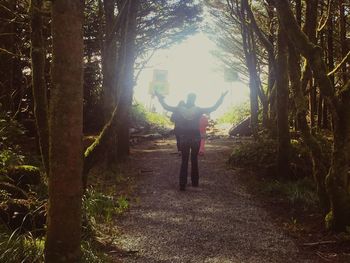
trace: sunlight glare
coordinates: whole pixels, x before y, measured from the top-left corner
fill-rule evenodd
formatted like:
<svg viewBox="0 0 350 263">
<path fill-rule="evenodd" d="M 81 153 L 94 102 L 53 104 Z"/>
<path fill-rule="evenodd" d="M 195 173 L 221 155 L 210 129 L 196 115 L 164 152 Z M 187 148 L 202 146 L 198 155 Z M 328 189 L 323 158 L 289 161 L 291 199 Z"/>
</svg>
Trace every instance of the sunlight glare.
<svg viewBox="0 0 350 263">
<path fill-rule="evenodd" d="M 201 107 L 207 107 L 212 106 L 223 92 L 227 90 L 230 91 L 223 104 L 212 116 L 215 117 L 223 114 L 232 105 L 241 103 L 249 98 L 249 91 L 246 85 L 239 81 L 228 83 L 224 81 L 224 67 L 217 58 L 215 58 L 209 51 L 216 49 L 215 45 L 204 33 L 198 33 L 179 44 L 171 47 L 169 49 L 157 51 L 141 73 L 137 82 L 135 89 L 135 97 L 137 101 L 143 103 L 148 109 L 153 104 L 158 112 L 163 112 L 159 104 L 156 99 L 152 99 L 148 92 L 150 83 L 153 77 L 153 70 L 156 69 L 168 70 L 169 94 L 166 98 L 166 102 L 170 105 L 175 106 L 181 100 L 185 100 L 188 93 L 192 92 L 197 94 L 197 100 L 196 104 Z"/>
</svg>

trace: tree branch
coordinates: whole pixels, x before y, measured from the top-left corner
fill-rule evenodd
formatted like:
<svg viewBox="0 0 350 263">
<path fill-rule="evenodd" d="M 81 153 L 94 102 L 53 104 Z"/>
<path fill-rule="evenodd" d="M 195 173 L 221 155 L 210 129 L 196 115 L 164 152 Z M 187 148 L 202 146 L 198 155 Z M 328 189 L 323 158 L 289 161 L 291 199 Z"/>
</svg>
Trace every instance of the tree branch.
<svg viewBox="0 0 350 263">
<path fill-rule="evenodd" d="M 344 63 L 348 62 L 348 61 L 350 57 L 350 50 L 347 54 L 337 66 L 331 71 L 326 75 L 329 76 L 330 76 L 337 72 L 344 64 Z"/>
</svg>

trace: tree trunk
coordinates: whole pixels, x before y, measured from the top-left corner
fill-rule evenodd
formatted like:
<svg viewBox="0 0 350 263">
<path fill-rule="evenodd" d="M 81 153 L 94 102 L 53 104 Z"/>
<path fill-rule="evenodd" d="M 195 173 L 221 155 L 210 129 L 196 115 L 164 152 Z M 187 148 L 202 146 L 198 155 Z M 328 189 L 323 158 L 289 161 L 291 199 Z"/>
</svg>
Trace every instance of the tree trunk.
<svg viewBox="0 0 350 263">
<path fill-rule="evenodd" d="M 31 54 L 32 76 L 32 90 L 34 102 L 34 110 L 39 140 L 39 145 L 42 157 L 43 164 L 47 175 L 49 174 L 49 142 L 48 119 L 48 110 L 47 91 L 45 77 L 45 67 L 46 51 L 44 45 L 43 32 L 43 22 L 41 12 L 43 1 L 41 0 L 32 0 L 30 10 L 31 8 Z"/>
<path fill-rule="evenodd" d="M 334 30 L 334 19 L 332 16 L 328 19 L 327 28 L 327 61 L 328 71 L 329 71 L 333 70 L 334 66 L 334 42 L 333 38 Z M 329 128 L 328 113 L 326 100 L 324 98 L 323 107 L 323 121 L 322 128 L 326 129 Z M 333 87 L 335 83 L 335 80 L 334 75 L 329 76 L 331 83 Z"/>
<path fill-rule="evenodd" d="M 323 98 L 321 94 L 319 94 L 318 102 L 317 117 L 317 128 L 320 130 L 322 128 L 323 112 Z"/>
<path fill-rule="evenodd" d="M 345 7 L 346 1 L 342 0 L 338 0 L 339 6 L 339 32 L 340 36 L 341 54 L 343 59 L 347 54 L 349 49 L 347 43 L 347 37 L 346 24 L 347 26 L 345 11 Z M 347 67 L 348 63 L 346 61 L 342 66 L 342 78 L 343 84 L 344 86 L 348 78 L 347 76 L 348 72 L 347 71 Z M 347 13 L 348 15 L 348 10 Z"/>
<path fill-rule="evenodd" d="M 316 126 L 316 122 L 315 118 L 316 110 L 316 86 L 315 86 L 312 78 L 310 78 L 309 83 L 309 90 L 310 88 L 309 95 L 309 103 L 310 119 L 310 123 L 313 133 Z"/>
<path fill-rule="evenodd" d="M 83 82 L 83 0 L 61 0 L 52 2 L 52 24 L 53 50 L 52 81 L 53 85 L 50 95 L 50 153 L 49 194 L 47 232 L 45 247 L 45 262 L 56 263 L 70 263 L 80 262 L 81 254 L 80 248 L 81 232 L 82 173 L 82 155 Z"/>
<path fill-rule="evenodd" d="M 1 22 L 0 31 L 0 107 L 5 111 L 9 111 L 13 110 L 11 99 L 14 89 L 14 69 L 16 57 L 15 44 L 15 39 L 16 33 L 14 20 L 15 16 L 16 8 L 16 0 L 8 0 L 0 5 L 0 16 L 4 22 Z"/>
<path fill-rule="evenodd" d="M 103 41 L 102 54 L 102 63 L 103 85 L 103 95 L 104 117 L 106 123 L 110 118 L 113 110 L 116 105 L 117 97 L 117 46 L 116 31 L 114 25 L 116 18 L 114 14 L 115 10 L 115 0 L 103 0 L 103 6 L 105 18 L 105 40 Z"/>
<path fill-rule="evenodd" d="M 241 31 L 243 46 L 244 53 L 245 55 L 246 65 L 248 69 L 249 77 L 250 101 L 250 105 L 251 123 L 250 123 L 253 136 L 257 139 L 258 133 L 258 97 L 256 75 L 257 75 L 256 68 L 254 61 L 253 52 L 252 42 L 254 41 L 253 37 L 253 33 L 251 29 L 247 26 L 246 22 L 247 18 L 246 11 L 248 9 L 247 5 L 247 1 L 243 0 L 241 2 L 241 11 L 240 15 L 241 25 Z"/>
<path fill-rule="evenodd" d="M 306 1 L 306 9 L 305 20 L 304 31 L 310 40 L 311 42 L 316 43 L 317 16 L 318 4 L 318 0 L 308 0 L 310 1 Z M 307 61 L 305 70 L 307 71 L 306 76 L 307 76 L 305 80 L 309 85 L 309 103 L 310 117 L 310 121 L 312 130 L 312 132 L 314 127 L 316 127 L 315 117 L 316 111 L 316 87 L 315 87 L 313 82 L 312 75 L 309 63 Z"/>
<path fill-rule="evenodd" d="M 288 93 L 289 93 L 288 76 L 288 65 L 287 61 L 288 54 L 286 37 L 283 35 L 285 34 L 280 27 L 278 32 L 277 47 L 277 69 L 276 80 L 277 102 L 277 117 L 278 139 L 278 154 L 277 167 L 279 176 L 288 177 L 290 176 L 289 156 L 290 148 L 289 118 L 288 113 L 289 98 Z"/>
<path fill-rule="evenodd" d="M 128 13 L 125 17 L 125 30 L 122 35 L 121 44 L 120 62 L 119 65 L 121 65 L 118 83 L 119 83 L 120 91 L 119 95 L 120 97 L 117 122 L 117 155 L 118 159 L 122 159 L 129 155 L 130 148 L 129 143 L 130 114 L 132 104 L 134 81 L 134 65 L 136 57 L 135 49 L 136 33 L 137 21 L 136 21 L 139 4 L 138 0 L 129 1 L 128 6 Z"/>
<path fill-rule="evenodd" d="M 268 85 L 269 119 L 269 132 L 271 133 L 272 137 L 277 137 L 277 132 L 276 121 L 277 117 L 276 106 L 276 100 L 275 83 L 276 79 L 275 72 L 275 55 L 273 54 L 269 54 L 268 59 Z M 269 40 L 273 47 L 275 36 L 275 30 L 276 32 L 274 25 L 275 16 L 275 12 L 273 11 L 274 7 L 270 4 L 267 6 L 267 10 L 269 21 L 269 37 L 268 35 Z"/>
<path fill-rule="evenodd" d="M 349 109 L 350 101 L 350 92 L 345 92 L 345 94 L 341 94 L 341 100 L 337 109 L 338 119 L 334 119 L 334 138 L 332 162 L 331 168 L 327 177 L 326 182 L 327 190 L 329 194 L 331 203 L 331 210 L 326 217 L 326 226 L 330 229 L 337 231 L 345 231 L 350 224 L 350 201 L 349 178 L 349 166 L 350 156 L 349 152 L 350 148 L 350 107 Z M 344 90 L 350 89 L 350 82 L 349 80 Z"/>
</svg>

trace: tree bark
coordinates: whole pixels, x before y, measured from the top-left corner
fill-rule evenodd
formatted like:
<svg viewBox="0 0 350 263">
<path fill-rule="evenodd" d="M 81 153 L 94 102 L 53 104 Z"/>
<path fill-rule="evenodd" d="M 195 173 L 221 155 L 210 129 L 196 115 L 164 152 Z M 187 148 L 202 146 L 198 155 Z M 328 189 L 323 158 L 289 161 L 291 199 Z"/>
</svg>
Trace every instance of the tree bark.
<svg viewBox="0 0 350 263">
<path fill-rule="evenodd" d="M 277 102 L 277 117 L 278 139 L 278 154 L 277 167 L 279 176 L 288 177 L 290 176 L 289 156 L 290 148 L 289 118 L 289 112 L 288 107 L 289 103 L 288 66 L 287 60 L 288 56 L 287 42 L 284 33 L 280 27 L 278 32 L 277 47 L 277 71 L 276 80 Z"/>
<path fill-rule="evenodd" d="M 114 27 L 114 24 L 116 20 L 116 16 L 114 15 L 115 9 L 116 0 L 103 0 L 103 6 L 105 21 L 104 20 L 105 28 L 105 38 L 103 42 L 102 53 L 102 63 L 103 85 L 103 94 L 104 118 L 106 123 L 110 118 L 113 110 L 116 105 L 117 97 L 117 49 L 117 41 L 116 37 L 117 33 Z"/>
<path fill-rule="evenodd" d="M 333 152 L 331 168 L 326 179 L 326 187 L 330 197 L 331 209 L 326 218 L 326 226 L 330 229 L 337 231 L 345 231 L 350 223 L 350 202 L 349 179 L 349 166 L 350 156 L 349 152 L 350 148 L 350 107 L 349 109 L 350 101 L 350 81 L 348 81 L 340 95 L 340 102 L 337 108 L 338 119 L 334 120 L 334 135 Z"/>
<path fill-rule="evenodd" d="M 346 1 L 340 0 L 338 0 L 339 8 L 339 28 L 340 40 L 341 50 L 341 54 L 343 58 L 347 55 L 349 49 L 347 43 L 347 36 L 346 24 L 347 26 L 345 11 L 345 7 Z M 343 86 L 347 81 L 348 77 L 347 76 L 348 72 L 347 71 L 347 67 L 348 63 L 346 61 L 342 66 L 342 76 Z"/>
<path fill-rule="evenodd" d="M 16 4 L 16 0 L 6 0 L 0 7 L 0 17 L 6 22 L 2 22 L 0 29 L 0 107 L 5 111 L 9 111 L 14 110 L 11 99 L 14 89 L 14 77 L 15 73 L 14 71 L 16 56 L 15 46 L 16 41 L 15 40 L 16 32 L 14 20 L 15 20 Z"/>
<path fill-rule="evenodd" d="M 52 80 L 53 86 L 51 91 L 50 108 L 50 148 L 49 155 L 50 159 L 49 192 L 47 223 L 47 231 L 45 247 L 45 262 L 55 263 L 80 262 L 81 254 L 80 248 L 81 232 L 82 173 L 82 155 L 83 83 L 83 0 L 61 0 L 52 2 L 52 26 L 53 48 Z"/>
<path fill-rule="evenodd" d="M 250 124 L 253 136 L 256 138 L 258 137 L 258 97 L 256 76 L 257 74 L 256 70 L 256 66 L 254 62 L 252 43 L 254 41 L 253 37 L 253 33 L 251 29 L 247 26 L 246 22 L 247 18 L 246 11 L 248 7 L 246 6 L 247 2 L 245 0 L 241 0 L 241 11 L 240 15 L 241 25 L 241 31 L 243 46 L 244 53 L 245 55 L 246 65 L 248 69 L 249 77 L 250 102 L 251 123 Z"/>
<path fill-rule="evenodd" d="M 318 0 L 310 0 L 306 2 L 306 9 L 305 20 L 304 31 L 307 36 L 311 42 L 316 43 L 317 18 Z M 309 63 L 306 61 L 305 70 L 307 71 L 305 75 L 306 76 L 305 80 L 308 84 L 309 94 L 309 102 L 310 118 L 311 128 L 313 129 L 316 125 L 315 117 L 316 113 L 316 88 L 313 83 L 312 74 Z"/>
<path fill-rule="evenodd" d="M 48 119 L 48 108 L 47 91 L 45 77 L 45 65 L 46 53 L 43 36 L 43 21 L 41 13 L 40 14 L 43 2 L 42 0 L 32 0 L 30 8 L 31 10 L 31 55 L 32 77 L 32 90 L 34 102 L 34 110 L 36 121 L 39 143 L 43 163 L 47 176 L 49 173 L 49 142 Z"/>
<path fill-rule="evenodd" d="M 267 37 L 264 33 L 260 28 L 257 23 L 248 0 L 242 0 L 242 8 L 245 8 L 248 17 L 250 21 L 249 31 L 253 30 L 262 44 L 268 52 L 269 66 L 269 71 L 271 74 L 274 70 L 275 65 L 273 41 Z M 262 123 L 263 127 L 269 130 L 270 128 L 268 111 L 269 101 L 260 84 L 261 84 L 260 78 L 257 72 L 256 45 L 254 40 L 254 34 L 250 33 L 251 36 L 253 49 L 251 53 L 254 61 L 254 66 L 250 67 L 252 68 L 251 77 L 255 79 L 255 83 L 253 83 L 256 87 L 261 103 L 262 107 Z M 253 109 L 258 107 L 257 103 L 253 102 Z M 252 94 L 253 98 L 255 93 L 253 90 Z"/>
<path fill-rule="evenodd" d="M 272 136 L 273 137 L 277 137 L 277 132 L 276 121 L 277 117 L 276 102 L 275 81 L 276 81 L 275 59 L 275 55 L 269 53 L 268 60 L 268 89 L 269 113 L 269 130 Z M 267 10 L 269 22 L 269 35 L 268 37 L 270 42 L 274 47 L 275 31 L 276 31 L 274 22 L 275 18 L 275 16 L 274 7 L 269 3 L 267 7 Z"/>
<path fill-rule="evenodd" d="M 137 15 L 139 4 L 139 0 L 134 0 L 128 2 L 128 13 L 125 17 L 125 30 L 122 35 L 120 51 L 119 70 L 120 72 L 118 80 L 120 90 L 119 94 L 120 98 L 119 104 L 116 132 L 117 130 L 117 159 L 123 159 L 129 155 L 130 148 L 129 141 L 130 116 L 130 112 L 132 104 L 134 81 L 134 67 L 136 56 L 135 47 L 136 41 Z"/>
</svg>

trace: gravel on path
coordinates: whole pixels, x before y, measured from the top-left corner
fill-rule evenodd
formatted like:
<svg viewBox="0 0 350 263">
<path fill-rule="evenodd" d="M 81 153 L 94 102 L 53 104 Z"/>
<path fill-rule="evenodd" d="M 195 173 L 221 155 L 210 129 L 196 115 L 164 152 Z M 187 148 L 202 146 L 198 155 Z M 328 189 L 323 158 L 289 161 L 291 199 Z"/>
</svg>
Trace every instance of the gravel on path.
<svg viewBox="0 0 350 263">
<path fill-rule="evenodd" d="M 123 256 L 115 256 L 116 262 L 134 263 L 173 263 L 198 262 L 202 263 L 255 262 L 307 262 L 300 259 L 298 249 L 292 239 L 288 238 L 278 226 L 274 224 L 268 213 L 261 207 L 239 182 L 236 176 L 238 172 L 227 167 L 226 162 L 234 143 L 228 139 L 221 139 L 208 142 L 206 156 L 200 156 L 199 166 L 200 172 L 200 184 L 198 188 L 194 188 L 189 185 L 184 193 L 178 190 L 178 177 L 181 157 L 174 153 L 175 149 L 174 141 L 168 140 L 142 144 L 133 149 L 131 161 L 140 171 L 137 181 L 136 193 L 139 201 L 131 204 L 131 210 L 121 219 L 117 223 L 123 233 L 117 239 L 118 246 L 128 252 Z"/>
</svg>

